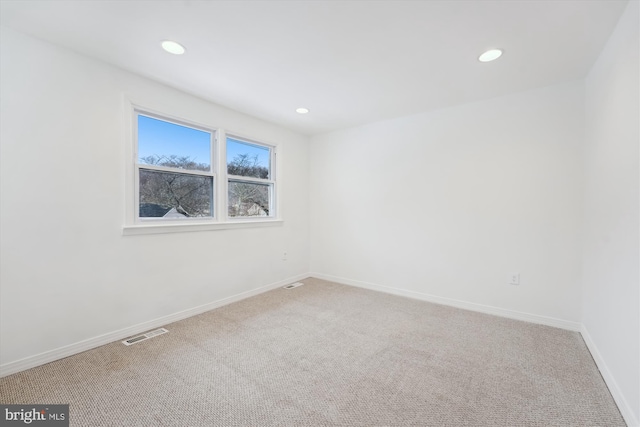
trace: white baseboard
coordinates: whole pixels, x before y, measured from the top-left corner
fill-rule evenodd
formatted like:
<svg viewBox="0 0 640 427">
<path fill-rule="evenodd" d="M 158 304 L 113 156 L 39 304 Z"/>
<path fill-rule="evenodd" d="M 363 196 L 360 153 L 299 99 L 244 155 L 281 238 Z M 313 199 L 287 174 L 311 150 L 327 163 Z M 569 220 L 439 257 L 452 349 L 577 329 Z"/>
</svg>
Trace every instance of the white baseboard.
<svg viewBox="0 0 640 427">
<path fill-rule="evenodd" d="M 628 427 L 640 427 L 640 422 L 634 414 L 629 404 L 625 398 L 616 381 L 604 360 L 596 345 L 585 326 L 582 325 L 580 332 L 597 366 L 615 401 Z"/>
<path fill-rule="evenodd" d="M 581 323 L 523 312 L 514 311 L 506 309 L 438 296 L 412 291 L 379 285 L 370 283 L 312 272 L 310 276 L 316 278 L 343 284 L 411 298 L 454 307 L 503 317 L 518 320 L 560 328 L 577 332 L 581 330 Z"/>
<path fill-rule="evenodd" d="M 310 276 L 305 273 L 248 291 L 182 311 L 95 337 L 15 361 L 0 365 L 0 378 L 22 371 L 83 352 L 112 342 L 122 340 L 131 336 L 181 320 L 235 302 L 245 299 L 308 277 Z"/>
</svg>

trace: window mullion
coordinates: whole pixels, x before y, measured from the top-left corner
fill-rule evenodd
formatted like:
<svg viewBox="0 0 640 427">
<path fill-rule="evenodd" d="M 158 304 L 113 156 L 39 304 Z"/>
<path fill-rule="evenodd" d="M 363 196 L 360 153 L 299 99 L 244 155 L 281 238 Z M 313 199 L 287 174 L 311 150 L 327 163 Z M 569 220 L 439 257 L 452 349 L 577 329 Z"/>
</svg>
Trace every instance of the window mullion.
<svg viewBox="0 0 640 427">
<path fill-rule="evenodd" d="M 195 175 L 211 176 L 215 175 L 211 172 L 189 169 L 184 169 L 162 166 L 145 164 L 143 163 L 139 163 L 135 165 L 140 169 L 155 170 L 161 172 L 165 172 L 182 174 L 189 175 Z"/>
<path fill-rule="evenodd" d="M 217 166 L 218 164 L 218 181 L 216 185 L 217 195 L 217 208 L 216 212 L 218 213 L 220 221 L 227 221 L 228 217 L 228 185 L 227 176 L 226 143 L 226 134 L 224 130 L 219 130 L 218 133 L 217 147 L 218 159 Z"/>
<path fill-rule="evenodd" d="M 274 180 L 257 178 L 253 177 L 243 176 L 232 175 L 228 175 L 227 178 L 229 181 L 248 182 L 252 182 L 258 184 L 272 184 L 275 182 Z"/>
</svg>

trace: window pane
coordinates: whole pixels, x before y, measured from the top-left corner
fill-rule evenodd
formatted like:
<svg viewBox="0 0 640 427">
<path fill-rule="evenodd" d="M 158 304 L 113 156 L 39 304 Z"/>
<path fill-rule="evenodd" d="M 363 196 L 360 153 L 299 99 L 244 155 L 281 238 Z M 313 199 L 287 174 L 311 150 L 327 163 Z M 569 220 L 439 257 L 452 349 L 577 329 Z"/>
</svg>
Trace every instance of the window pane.
<svg viewBox="0 0 640 427">
<path fill-rule="evenodd" d="M 226 148 L 227 150 L 227 168 L 228 174 L 233 175 L 269 179 L 271 175 L 270 170 L 270 148 L 249 143 L 231 138 L 227 138 Z"/>
<path fill-rule="evenodd" d="M 138 156 L 140 164 L 148 164 L 172 167 L 191 170 L 209 171 L 211 160 L 211 133 L 138 114 Z"/>
<path fill-rule="evenodd" d="M 213 208 L 213 178 L 209 176 L 204 176 L 162 172 L 140 169 L 139 205 L 139 218 L 150 217 L 178 218 L 193 217 L 212 217 Z"/>
<path fill-rule="evenodd" d="M 228 196 L 228 213 L 229 217 L 233 217 L 270 216 L 270 197 L 271 189 L 269 184 L 257 184 L 233 181 L 229 181 Z"/>
</svg>

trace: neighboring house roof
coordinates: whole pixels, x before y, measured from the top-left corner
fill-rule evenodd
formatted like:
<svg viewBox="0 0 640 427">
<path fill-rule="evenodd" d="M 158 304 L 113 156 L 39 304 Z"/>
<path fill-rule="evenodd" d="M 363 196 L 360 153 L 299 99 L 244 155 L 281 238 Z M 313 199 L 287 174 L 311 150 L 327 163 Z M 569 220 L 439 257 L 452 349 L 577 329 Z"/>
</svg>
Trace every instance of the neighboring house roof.
<svg viewBox="0 0 640 427">
<path fill-rule="evenodd" d="M 174 208 L 173 207 L 162 217 L 169 218 L 182 218 L 186 217 L 186 216 L 180 213 Z"/>
</svg>

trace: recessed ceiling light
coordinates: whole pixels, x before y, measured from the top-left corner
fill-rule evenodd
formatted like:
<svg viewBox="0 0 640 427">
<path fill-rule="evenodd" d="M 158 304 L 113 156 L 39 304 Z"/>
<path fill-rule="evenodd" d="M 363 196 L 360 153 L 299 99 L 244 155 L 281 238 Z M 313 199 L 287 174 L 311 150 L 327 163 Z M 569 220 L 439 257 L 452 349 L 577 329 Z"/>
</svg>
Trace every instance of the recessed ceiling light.
<svg viewBox="0 0 640 427">
<path fill-rule="evenodd" d="M 176 42 L 168 40 L 166 40 L 161 43 L 163 49 L 168 52 L 176 55 L 180 55 L 185 53 L 185 48 L 180 44 Z"/>
<path fill-rule="evenodd" d="M 298 108 L 295 111 L 300 114 L 305 114 L 309 113 L 309 109 L 302 107 Z"/>
<path fill-rule="evenodd" d="M 478 60 L 481 62 L 489 62 L 499 58 L 502 54 L 504 52 L 500 49 L 490 49 L 485 52 L 479 56 Z"/>
</svg>

